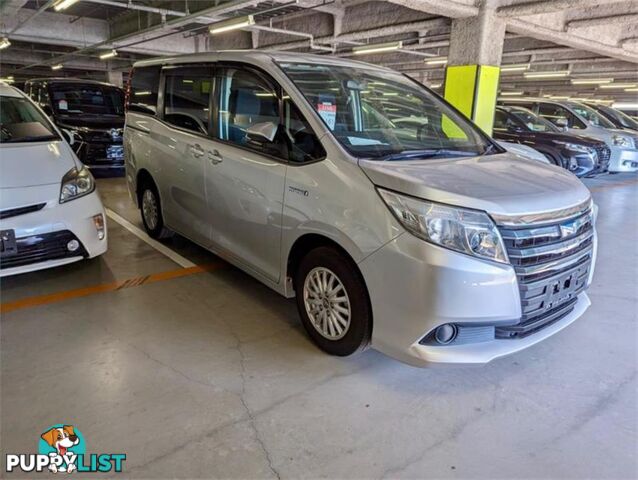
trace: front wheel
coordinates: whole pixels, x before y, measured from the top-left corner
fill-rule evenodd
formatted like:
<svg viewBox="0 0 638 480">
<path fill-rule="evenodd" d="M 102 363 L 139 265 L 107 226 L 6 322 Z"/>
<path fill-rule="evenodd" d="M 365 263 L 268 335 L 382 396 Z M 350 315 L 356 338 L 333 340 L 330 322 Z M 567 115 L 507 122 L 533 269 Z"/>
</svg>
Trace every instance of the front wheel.
<svg viewBox="0 0 638 480">
<path fill-rule="evenodd" d="M 297 307 L 304 326 L 309 335 L 320 348 L 331 355 L 346 356 L 365 349 L 369 345 L 372 325 L 372 316 L 366 287 L 354 263 L 345 255 L 332 247 L 319 247 L 308 253 L 301 262 L 295 280 Z"/>
</svg>

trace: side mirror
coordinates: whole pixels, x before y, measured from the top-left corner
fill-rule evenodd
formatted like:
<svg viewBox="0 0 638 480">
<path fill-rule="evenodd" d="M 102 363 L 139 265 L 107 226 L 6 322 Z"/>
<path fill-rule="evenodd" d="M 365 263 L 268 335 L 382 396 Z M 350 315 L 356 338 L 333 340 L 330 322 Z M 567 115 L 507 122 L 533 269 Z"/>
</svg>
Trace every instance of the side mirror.
<svg viewBox="0 0 638 480">
<path fill-rule="evenodd" d="M 262 145 L 268 143 L 274 143 L 275 138 L 278 130 L 278 126 L 273 122 L 261 122 L 263 123 L 258 123 L 251 126 L 246 130 L 246 134 L 249 141 Z"/>
</svg>

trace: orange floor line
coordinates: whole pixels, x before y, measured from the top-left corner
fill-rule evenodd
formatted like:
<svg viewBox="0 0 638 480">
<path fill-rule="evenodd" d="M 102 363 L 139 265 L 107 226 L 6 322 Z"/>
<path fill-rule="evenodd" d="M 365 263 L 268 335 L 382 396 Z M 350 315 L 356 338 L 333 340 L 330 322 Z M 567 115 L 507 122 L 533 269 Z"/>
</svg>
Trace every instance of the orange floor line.
<svg viewBox="0 0 638 480">
<path fill-rule="evenodd" d="M 200 265 L 192 267 L 176 269 L 138 277 L 71 290 L 49 294 L 30 297 L 6 303 L 0 304 L 0 314 L 2 314 L 21 309 L 55 303 L 81 297 L 145 285 L 152 283 L 174 279 L 199 273 L 218 269 L 223 267 L 224 263 L 212 263 L 214 264 Z"/>
</svg>

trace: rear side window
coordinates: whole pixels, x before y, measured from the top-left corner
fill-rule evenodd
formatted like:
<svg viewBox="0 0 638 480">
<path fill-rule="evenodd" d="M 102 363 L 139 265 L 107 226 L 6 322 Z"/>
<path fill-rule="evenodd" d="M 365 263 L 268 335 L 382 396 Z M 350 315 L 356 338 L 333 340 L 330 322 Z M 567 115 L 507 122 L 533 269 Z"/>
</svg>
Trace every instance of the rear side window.
<svg viewBox="0 0 638 480">
<path fill-rule="evenodd" d="M 175 126 L 202 134 L 207 134 L 210 114 L 209 103 L 212 92 L 212 80 L 211 69 L 206 67 L 180 67 L 164 71 L 165 79 L 165 88 L 163 120 Z"/>
<path fill-rule="evenodd" d="M 157 110 L 157 101 L 161 66 L 151 66 L 149 67 L 138 67 L 133 70 L 130 82 L 127 103 L 128 110 L 151 115 L 155 115 Z"/>
</svg>

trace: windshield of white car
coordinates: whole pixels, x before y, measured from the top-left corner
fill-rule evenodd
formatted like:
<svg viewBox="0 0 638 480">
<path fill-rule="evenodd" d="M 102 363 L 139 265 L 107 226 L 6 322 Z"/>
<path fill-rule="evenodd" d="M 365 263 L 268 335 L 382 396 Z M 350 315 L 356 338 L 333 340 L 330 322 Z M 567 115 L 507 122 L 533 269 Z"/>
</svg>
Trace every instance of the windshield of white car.
<svg viewBox="0 0 638 480">
<path fill-rule="evenodd" d="M 0 143 L 34 142 L 60 139 L 47 117 L 40 112 L 28 99 L 22 97 L 4 96 L 0 96 Z"/>
<path fill-rule="evenodd" d="M 573 104 L 569 104 L 572 110 L 589 122 L 592 125 L 605 128 L 615 128 L 612 122 L 607 119 L 603 116 L 591 108 L 585 105 L 576 103 L 571 103 Z"/>
<path fill-rule="evenodd" d="M 559 130 L 550 122 L 536 115 L 532 112 L 523 108 L 511 108 L 510 113 L 524 124 L 530 130 L 534 132 L 558 132 Z"/>
<path fill-rule="evenodd" d="M 468 120 L 457 113 L 436 95 L 421 85 L 398 73 L 367 68 L 298 63 L 280 63 L 279 65 L 301 92 L 334 136 L 346 150 L 356 157 L 384 160 L 411 160 L 480 155 L 486 152 L 498 153 L 503 151 L 498 147 L 490 151 L 491 140 Z"/>
<path fill-rule="evenodd" d="M 51 102 L 57 115 L 70 116 L 124 116 L 124 94 L 120 89 L 110 86 L 102 85 L 71 83 L 59 83 L 50 85 L 51 93 Z"/>
</svg>

